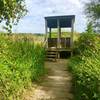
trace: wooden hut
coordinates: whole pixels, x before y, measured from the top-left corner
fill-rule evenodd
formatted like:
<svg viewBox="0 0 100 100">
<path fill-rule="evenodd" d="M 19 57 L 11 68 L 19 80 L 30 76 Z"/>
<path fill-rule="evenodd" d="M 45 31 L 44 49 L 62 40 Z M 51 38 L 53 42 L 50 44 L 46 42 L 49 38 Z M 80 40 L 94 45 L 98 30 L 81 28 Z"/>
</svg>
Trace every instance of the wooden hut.
<svg viewBox="0 0 100 100">
<path fill-rule="evenodd" d="M 75 15 L 69 15 L 67 16 L 53 16 L 45 17 L 45 30 L 46 36 L 45 34 L 46 38 L 45 36 L 46 44 L 47 56 L 50 57 L 54 57 L 55 53 L 56 53 L 58 58 L 61 56 L 59 56 L 61 51 L 68 51 L 72 54 L 71 55 L 73 54 L 73 37 L 74 29 Z M 61 37 L 62 34 L 61 29 L 63 28 L 69 28 L 71 29 L 70 36 L 68 37 Z M 53 37 L 52 39 L 53 32 L 52 34 L 52 29 L 56 29 L 55 28 L 57 29 L 57 37 Z M 67 32 L 66 33 L 67 35 Z"/>
</svg>

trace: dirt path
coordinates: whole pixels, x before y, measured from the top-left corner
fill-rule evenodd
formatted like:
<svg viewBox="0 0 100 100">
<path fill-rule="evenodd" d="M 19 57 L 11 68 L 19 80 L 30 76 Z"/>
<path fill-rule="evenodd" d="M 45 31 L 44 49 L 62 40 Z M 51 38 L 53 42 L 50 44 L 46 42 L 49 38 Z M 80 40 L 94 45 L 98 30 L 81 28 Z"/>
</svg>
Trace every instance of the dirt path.
<svg viewBox="0 0 100 100">
<path fill-rule="evenodd" d="M 70 73 L 68 72 L 67 65 L 67 60 L 60 60 L 56 62 L 46 62 L 45 67 L 46 65 L 46 67 L 49 71 L 48 75 L 47 76 L 43 81 L 44 82 L 40 83 L 34 91 L 34 93 L 31 93 L 30 96 L 26 97 L 25 100 L 73 100 L 73 96 L 71 92 L 72 83 L 71 82 L 72 78 Z"/>
</svg>

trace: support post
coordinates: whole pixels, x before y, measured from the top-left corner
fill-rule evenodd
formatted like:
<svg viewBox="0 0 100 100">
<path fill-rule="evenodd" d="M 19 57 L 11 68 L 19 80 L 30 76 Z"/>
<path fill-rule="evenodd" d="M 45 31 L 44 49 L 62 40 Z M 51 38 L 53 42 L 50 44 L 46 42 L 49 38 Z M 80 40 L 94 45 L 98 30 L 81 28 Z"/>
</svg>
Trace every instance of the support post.
<svg viewBox="0 0 100 100">
<path fill-rule="evenodd" d="M 49 28 L 49 38 L 51 38 L 51 28 Z"/>
<path fill-rule="evenodd" d="M 48 48 L 48 33 L 47 35 L 48 31 L 47 24 L 47 20 L 45 18 L 45 38 L 46 48 Z"/>
<path fill-rule="evenodd" d="M 61 34 L 60 27 L 60 23 L 59 19 L 57 19 L 57 23 L 58 33 L 58 42 L 57 40 L 58 44 L 57 42 L 57 48 L 60 48 L 60 42 Z"/>
<path fill-rule="evenodd" d="M 72 19 L 71 28 L 71 56 L 73 56 L 73 52 L 74 40 L 73 41 L 74 35 L 74 19 Z"/>
<path fill-rule="evenodd" d="M 61 44 L 60 40 L 61 36 L 60 23 L 59 19 L 57 19 L 57 22 L 58 34 L 57 47 L 58 49 L 61 47 L 60 42 Z M 60 52 L 58 52 L 58 60 L 60 57 Z"/>
</svg>

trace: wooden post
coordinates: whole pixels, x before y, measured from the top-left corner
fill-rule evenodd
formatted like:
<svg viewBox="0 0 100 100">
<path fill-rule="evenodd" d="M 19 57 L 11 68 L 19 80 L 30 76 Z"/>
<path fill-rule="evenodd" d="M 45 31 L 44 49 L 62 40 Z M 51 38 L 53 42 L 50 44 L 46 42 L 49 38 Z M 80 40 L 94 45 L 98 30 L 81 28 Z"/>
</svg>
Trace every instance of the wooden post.
<svg viewBox="0 0 100 100">
<path fill-rule="evenodd" d="M 47 24 L 47 20 L 45 18 L 45 36 L 46 48 L 48 48 L 48 33 L 47 35 L 48 31 Z"/>
<path fill-rule="evenodd" d="M 60 39 L 59 43 L 60 45 L 59 45 L 61 49 L 61 29 L 60 24 L 59 26 L 59 39 L 60 37 L 59 41 Z"/>
<path fill-rule="evenodd" d="M 49 28 L 49 38 L 51 38 L 51 28 Z"/>
<path fill-rule="evenodd" d="M 71 56 L 73 56 L 73 52 L 74 40 L 73 41 L 74 35 L 74 19 L 72 19 L 71 28 Z"/>
<path fill-rule="evenodd" d="M 57 21 L 58 34 L 57 47 L 59 50 L 60 46 L 60 38 L 61 34 L 60 31 L 61 33 L 60 28 L 60 22 L 58 18 Z M 60 57 L 60 52 L 58 50 L 58 60 Z"/>
<path fill-rule="evenodd" d="M 57 40 L 58 44 L 57 42 L 57 48 L 60 48 L 60 35 L 61 37 L 60 33 L 61 35 L 60 31 L 61 33 L 60 28 L 60 24 L 59 19 L 57 19 L 57 23 L 58 33 L 58 42 Z"/>
</svg>

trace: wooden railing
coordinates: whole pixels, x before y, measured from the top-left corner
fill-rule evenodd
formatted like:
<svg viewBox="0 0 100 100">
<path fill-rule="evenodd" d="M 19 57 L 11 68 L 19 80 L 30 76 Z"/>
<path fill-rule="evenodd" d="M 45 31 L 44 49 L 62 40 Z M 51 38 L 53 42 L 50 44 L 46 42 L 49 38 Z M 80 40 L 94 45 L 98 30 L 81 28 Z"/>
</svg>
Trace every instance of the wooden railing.
<svg viewBox="0 0 100 100">
<path fill-rule="evenodd" d="M 69 38 L 60 38 L 60 48 L 69 48 L 71 47 L 71 39 Z M 50 47 L 54 47 L 59 48 L 58 46 L 58 42 L 57 38 L 48 38 L 47 44 L 48 42 L 48 49 Z"/>
</svg>

